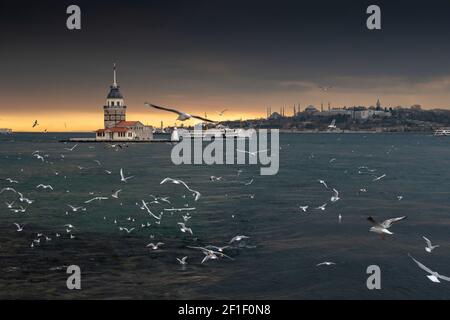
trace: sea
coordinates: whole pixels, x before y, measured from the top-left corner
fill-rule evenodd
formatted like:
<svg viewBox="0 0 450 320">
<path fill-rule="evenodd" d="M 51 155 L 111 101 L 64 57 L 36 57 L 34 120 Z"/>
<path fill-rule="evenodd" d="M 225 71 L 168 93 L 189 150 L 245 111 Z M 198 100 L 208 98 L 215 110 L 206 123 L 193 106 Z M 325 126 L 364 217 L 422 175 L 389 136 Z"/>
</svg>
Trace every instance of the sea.
<svg viewBox="0 0 450 320">
<path fill-rule="evenodd" d="M 450 138 L 416 133 L 294 134 L 280 134 L 279 173 L 272 176 L 260 176 L 260 165 L 173 165 L 171 158 L 172 143 L 130 143 L 120 147 L 99 143 L 65 143 L 58 141 L 72 137 L 87 137 L 91 134 L 71 133 L 16 133 L 0 136 L 0 189 L 12 187 L 33 203 L 21 202 L 17 193 L 7 190 L 0 193 L 0 299 L 315 299 L 450 299 L 450 282 L 432 283 L 411 257 L 440 274 L 450 277 Z M 405 220 L 395 223 L 390 229 L 394 234 L 383 238 L 370 231 L 369 215 L 379 222 L 392 217 L 408 216 Z M 69 290 L 67 267 L 79 266 L 81 289 Z M 222 246 L 225 255 L 202 263 L 205 254 L 197 247 Z M 198 200 L 182 184 L 160 183 L 167 177 L 181 180 L 202 195 Z M 379 267 L 379 289 L 368 286 L 372 275 L 371 266 Z M 431 253 L 426 253 L 423 235 L 439 246 Z M 160 220 L 141 209 L 143 199 L 150 209 Z M 193 234 L 180 231 L 179 221 L 192 229 Z M 339 192 L 340 201 L 330 202 L 334 188 Z M 134 176 L 125 183 L 120 180 L 121 167 L 126 176 Z M 156 251 L 146 245 L 163 242 Z M 237 234 L 248 238 L 230 243 Z M 110 197 L 116 190 L 122 190 L 117 199 Z M 36 188 L 40 184 L 51 185 L 53 189 Z M 69 205 L 87 208 L 73 212 Z M 84 203 L 95 197 L 109 198 Z M 185 266 L 177 261 L 187 256 Z M 326 203 L 326 210 L 314 209 Z M 327 261 L 335 264 L 316 266 Z M 305 213 L 299 206 L 309 206 Z M 24 228 L 19 233 L 15 223 Z M 211 182 L 211 176 L 222 178 Z M 325 181 L 327 188 L 317 180 Z"/>
</svg>

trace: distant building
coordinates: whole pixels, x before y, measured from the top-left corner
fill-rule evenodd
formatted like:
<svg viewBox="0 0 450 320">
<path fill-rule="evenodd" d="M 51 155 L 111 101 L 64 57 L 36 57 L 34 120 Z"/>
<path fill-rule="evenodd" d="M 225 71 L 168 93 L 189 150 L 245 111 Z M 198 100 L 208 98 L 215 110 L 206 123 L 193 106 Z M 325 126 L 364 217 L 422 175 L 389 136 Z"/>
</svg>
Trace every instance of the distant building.
<svg viewBox="0 0 450 320">
<path fill-rule="evenodd" d="M 116 68 L 114 63 L 113 74 L 114 78 L 113 83 L 107 96 L 106 105 L 103 107 L 104 111 L 104 129 L 100 129 L 96 131 L 96 140 L 112 140 L 117 141 L 140 140 L 153 140 L 153 129 L 151 126 L 147 126 L 138 121 L 126 121 L 126 105 L 124 104 L 124 100 L 116 80 Z"/>
<path fill-rule="evenodd" d="M 309 105 L 309 106 L 305 108 L 304 112 L 307 113 L 314 113 L 319 111 L 318 109 L 311 105 Z"/>
<path fill-rule="evenodd" d="M 282 118 L 282 115 L 281 114 L 277 112 L 273 112 L 268 118 L 270 120 L 277 120 Z"/>
<path fill-rule="evenodd" d="M 377 99 L 376 108 L 377 110 L 381 109 L 381 104 L 379 99 Z"/>
</svg>

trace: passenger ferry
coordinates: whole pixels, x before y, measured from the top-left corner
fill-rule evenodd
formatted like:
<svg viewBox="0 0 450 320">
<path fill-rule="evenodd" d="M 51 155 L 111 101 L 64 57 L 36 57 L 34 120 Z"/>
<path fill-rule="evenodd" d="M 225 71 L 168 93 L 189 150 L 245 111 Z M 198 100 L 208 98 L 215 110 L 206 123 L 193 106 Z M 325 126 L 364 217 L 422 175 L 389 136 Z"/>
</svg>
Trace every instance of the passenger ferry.
<svg viewBox="0 0 450 320">
<path fill-rule="evenodd" d="M 450 136 L 450 128 L 443 128 L 436 130 L 434 134 L 434 136 Z"/>
<path fill-rule="evenodd" d="M 254 129 L 250 129 L 246 130 L 241 128 L 233 129 L 220 125 L 219 125 L 214 128 L 204 130 L 202 124 L 197 124 L 199 125 L 195 125 L 194 130 L 178 129 L 179 136 L 184 137 L 197 138 L 195 137 L 206 138 L 212 138 L 210 137 L 219 138 L 249 138 L 256 132 Z"/>
</svg>

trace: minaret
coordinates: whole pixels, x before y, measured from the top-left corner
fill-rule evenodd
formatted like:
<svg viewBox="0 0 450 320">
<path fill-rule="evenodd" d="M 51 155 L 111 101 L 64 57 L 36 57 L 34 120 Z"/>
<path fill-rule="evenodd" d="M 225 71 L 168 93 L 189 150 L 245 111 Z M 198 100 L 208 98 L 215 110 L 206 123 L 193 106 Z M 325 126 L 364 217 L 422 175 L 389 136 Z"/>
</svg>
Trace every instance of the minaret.
<svg viewBox="0 0 450 320">
<path fill-rule="evenodd" d="M 122 95 L 119 90 L 119 87 L 117 83 L 116 72 L 116 65 L 114 62 L 113 67 L 113 83 L 107 96 L 106 104 L 104 107 L 104 128 L 111 128 L 117 125 L 121 121 L 126 121 L 126 107 L 124 104 L 124 100 Z"/>
</svg>

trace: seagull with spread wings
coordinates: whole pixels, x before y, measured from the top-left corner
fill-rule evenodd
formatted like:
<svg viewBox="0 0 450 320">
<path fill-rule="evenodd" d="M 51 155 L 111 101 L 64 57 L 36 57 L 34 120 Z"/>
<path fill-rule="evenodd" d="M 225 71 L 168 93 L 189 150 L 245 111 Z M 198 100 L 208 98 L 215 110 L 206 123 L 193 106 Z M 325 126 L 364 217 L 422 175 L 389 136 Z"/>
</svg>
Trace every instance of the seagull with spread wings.
<svg viewBox="0 0 450 320">
<path fill-rule="evenodd" d="M 380 223 L 376 222 L 373 217 L 369 217 L 366 219 L 374 225 L 374 226 L 370 228 L 370 231 L 376 233 L 380 234 L 384 240 L 384 235 L 387 234 L 392 235 L 393 233 L 392 232 L 388 230 L 392 225 L 394 223 L 405 219 L 408 217 L 404 216 L 396 218 L 388 219 Z"/>
<path fill-rule="evenodd" d="M 149 107 L 153 107 L 153 108 L 166 111 L 171 112 L 178 114 L 178 116 L 177 120 L 182 121 L 184 121 L 193 118 L 198 119 L 203 121 L 212 123 L 216 123 L 216 121 L 214 121 L 207 119 L 206 118 L 194 115 L 191 115 L 187 113 L 173 109 L 159 106 L 155 105 L 145 102 L 144 104 Z"/>
<path fill-rule="evenodd" d="M 424 265 L 420 262 L 415 259 L 409 254 L 408 255 L 420 268 L 428 273 L 427 278 L 431 281 L 435 283 L 440 283 L 439 279 L 447 281 L 450 281 L 450 277 L 445 276 L 441 275 L 437 272 L 433 271 Z"/>
</svg>

